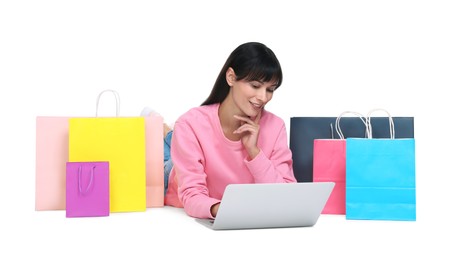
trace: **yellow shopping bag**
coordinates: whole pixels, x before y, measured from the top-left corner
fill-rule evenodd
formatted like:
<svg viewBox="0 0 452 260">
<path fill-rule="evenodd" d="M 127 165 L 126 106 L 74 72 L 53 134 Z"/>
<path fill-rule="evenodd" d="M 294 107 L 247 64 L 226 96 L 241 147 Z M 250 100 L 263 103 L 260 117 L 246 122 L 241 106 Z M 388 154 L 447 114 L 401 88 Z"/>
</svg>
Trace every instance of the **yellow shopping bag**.
<svg viewBox="0 0 452 260">
<path fill-rule="evenodd" d="M 143 117 L 98 117 L 96 112 L 96 117 L 86 118 L 69 118 L 69 161 L 108 161 L 110 164 L 110 212 L 118 212 L 146 211 L 146 161 L 145 122 Z"/>
</svg>

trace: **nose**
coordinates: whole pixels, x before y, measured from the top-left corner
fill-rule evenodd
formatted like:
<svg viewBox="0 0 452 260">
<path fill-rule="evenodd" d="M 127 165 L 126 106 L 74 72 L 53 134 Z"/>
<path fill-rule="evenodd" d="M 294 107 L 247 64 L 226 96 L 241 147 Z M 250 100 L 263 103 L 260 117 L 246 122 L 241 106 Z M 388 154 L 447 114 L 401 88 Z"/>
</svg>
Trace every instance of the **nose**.
<svg viewBox="0 0 452 260">
<path fill-rule="evenodd" d="M 267 91 L 265 88 L 260 88 L 257 90 L 256 97 L 259 101 L 260 101 L 265 104 L 268 100 Z"/>
</svg>

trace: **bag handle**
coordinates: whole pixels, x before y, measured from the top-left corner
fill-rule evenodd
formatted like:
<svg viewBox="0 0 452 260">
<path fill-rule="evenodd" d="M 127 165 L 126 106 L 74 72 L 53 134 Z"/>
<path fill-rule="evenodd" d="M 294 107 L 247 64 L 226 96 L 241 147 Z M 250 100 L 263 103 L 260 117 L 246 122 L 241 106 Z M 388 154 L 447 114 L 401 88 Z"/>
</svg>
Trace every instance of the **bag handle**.
<svg viewBox="0 0 452 260">
<path fill-rule="evenodd" d="M 120 116 L 119 115 L 120 109 L 120 100 L 119 93 L 117 91 L 110 89 L 106 89 L 99 93 L 98 98 L 97 96 L 96 107 L 96 117 L 98 117 L 99 102 L 102 95 L 107 92 L 110 92 L 114 94 L 116 103 L 116 117 Z"/>
<path fill-rule="evenodd" d="M 352 111 L 344 111 L 336 118 L 335 127 L 336 131 L 339 136 L 340 139 L 345 139 L 345 138 L 340 127 L 340 120 L 343 115 L 348 114 L 353 114 L 358 116 L 365 126 L 366 128 L 366 135 L 369 136 L 368 128 L 367 124 L 367 120 L 365 116 L 360 113 Z"/>
<path fill-rule="evenodd" d="M 80 165 L 78 169 L 78 186 L 80 194 L 87 194 L 90 189 L 92 185 L 94 176 L 94 170 L 96 166 L 93 166 L 91 169 L 90 176 L 90 180 L 88 186 L 85 191 L 83 191 L 81 181 L 82 170 L 82 166 Z"/>
<path fill-rule="evenodd" d="M 388 116 L 390 132 L 390 139 L 394 139 L 395 137 L 395 132 L 393 119 L 389 112 L 387 110 L 379 108 L 375 109 L 372 109 L 372 110 L 368 112 L 366 119 L 366 125 L 368 134 L 368 138 L 371 139 L 372 137 L 372 131 L 371 118 L 371 114 L 376 111 L 381 111 L 385 112 Z"/>
</svg>

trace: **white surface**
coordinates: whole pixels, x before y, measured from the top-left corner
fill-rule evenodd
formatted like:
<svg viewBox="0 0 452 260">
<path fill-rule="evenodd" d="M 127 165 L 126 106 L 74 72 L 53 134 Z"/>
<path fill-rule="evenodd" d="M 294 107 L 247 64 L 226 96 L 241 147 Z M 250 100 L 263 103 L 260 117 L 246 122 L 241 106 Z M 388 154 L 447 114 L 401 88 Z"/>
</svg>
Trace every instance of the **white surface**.
<svg viewBox="0 0 452 260">
<path fill-rule="evenodd" d="M 158 256 L 173 259 L 209 259 L 213 256 L 220 259 L 228 259 L 238 257 L 242 259 L 249 257 L 274 259 L 326 259 L 337 256 L 341 259 L 415 259 L 451 259 L 450 242 L 446 228 L 435 224 L 436 220 L 429 224 L 424 221 L 411 222 L 354 221 L 346 220 L 344 216 L 336 215 L 322 215 L 314 227 L 296 228 L 217 231 L 209 229 L 188 216 L 180 209 L 169 207 L 150 209 L 146 212 L 136 213 L 116 213 L 104 218 L 88 218 L 66 219 L 64 211 L 56 212 L 29 212 L 24 216 L 16 215 L 13 221 L 2 227 L 3 247 L 1 254 L 13 256 L 5 259 L 22 259 L 34 254 L 37 258 L 54 259 L 153 259 Z"/>
<path fill-rule="evenodd" d="M 349 259 L 406 259 L 417 257 L 425 259 L 452 259 L 449 235 L 451 231 L 450 210 L 452 174 L 450 159 L 452 143 L 449 134 L 452 128 L 450 91 L 452 84 L 452 10 L 450 1 L 429 0 L 411 1 L 393 0 L 371 1 L 305 1 L 233 0 L 225 2 L 205 1 L 111 1 L 89 0 L 71 1 L 49 0 L 35 1 L 0 1 L 0 155 L 1 169 L 0 196 L 0 217 L 1 259 L 22 259 L 26 256 L 50 259 L 86 259 L 124 257 L 131 259 L 153 259 L 159 251 L 180 259 L 236 256 L 302 259 L 306 257 L 323 259 L 337 255 Z M 150 210 L 146 213 L 120 214 L 100 219 L 66 219 L 63 212 L 34 212 L 35 117 L 39 115 L 68 116 L 94 116 L 96 97 L 100 91 L 110 87 L 121 94 L 121 116 L 138 115 L 144 106 L 151 106 L 171 123 L 184 111 L 201 103 L 207 96 L 223 63 L 234 47 L 246 41 L 261 41 L 273 49 L 279 58 L 284 70 L 283 84 L 267 108 L 284 118 L 288 126 L 290 116 L 334 116 L 347 109 L 364 113 L 376 107 L 386 108 L 393 116 L 415 116 L 416 166 L 418 220 L 414 222 L 362 222 L 346 221 L 340 216 L 323 216 L 314 228 L 221 232 L 209 230 L 177 210 L 169 208 Z M 98 113 L 114 115 L 114 100 L 105 97 Z"/>
</svg>

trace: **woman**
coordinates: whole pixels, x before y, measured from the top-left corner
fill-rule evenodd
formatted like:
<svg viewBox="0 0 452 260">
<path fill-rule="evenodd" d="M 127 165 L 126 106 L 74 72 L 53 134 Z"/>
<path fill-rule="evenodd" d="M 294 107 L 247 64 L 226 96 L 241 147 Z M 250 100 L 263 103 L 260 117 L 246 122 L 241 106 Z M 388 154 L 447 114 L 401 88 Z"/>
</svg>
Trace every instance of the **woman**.
<svg viewBox="0 0 452 260">
<path fill-rule="evenodd" d="M 169 174 L 168 187 L 165 198 L 165 205 L 183 207 L 188 215 L 198 218 L 215 218 L 226 186 L 232 183 L 269 183 L 296 182 L 293 172 L 292 161 L 292 154 L 288 146 L 286 127 L 282 119 L 264 109 L 266 104 L 272 99 L 274 91 L 282 84 L 282 72 L 280 64 L 272 50 L 259 42 L 250 42 L 238 46 L 230 55 L 223 67 L 208 98 L 198 107 L 193 108 L 184 114 L 175 122 L 172 134 L 170 164 L 172 168 Z M 165 167 L 167 172 L 169 167 Z"/>
</svg>

